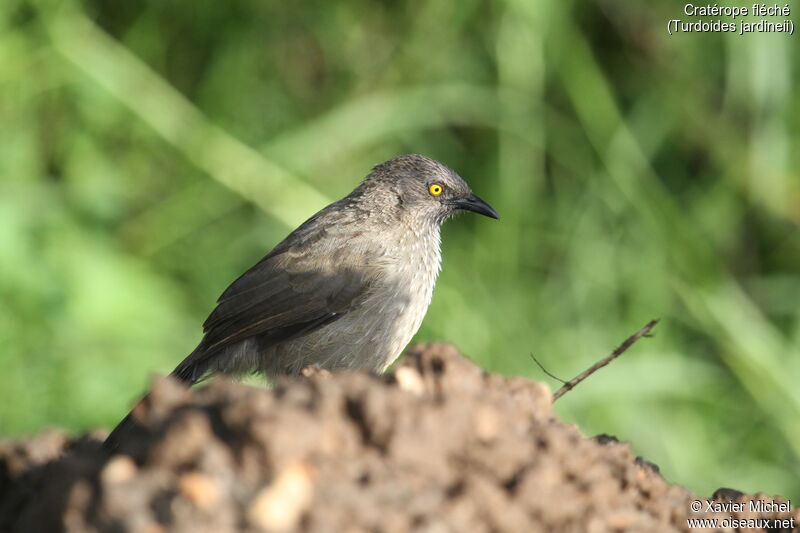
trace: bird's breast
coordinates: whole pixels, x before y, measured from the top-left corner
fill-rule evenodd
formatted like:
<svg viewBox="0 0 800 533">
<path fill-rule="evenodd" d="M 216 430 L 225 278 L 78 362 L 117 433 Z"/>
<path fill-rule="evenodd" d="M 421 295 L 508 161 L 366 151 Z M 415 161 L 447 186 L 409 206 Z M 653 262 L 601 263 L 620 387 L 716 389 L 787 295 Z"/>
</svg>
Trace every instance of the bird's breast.
<svg viewBox="0 0 800 533">
<path fill-rule="evenodd" d="M 359 306 L 330 325 L 276 347 L 264 358 L 266 374 L 295 373 L 310 363 L 328 369 L 355 368 L 368 368 L 380 373 L 397 358 L 418 330 L 430 303 L 435 282 L 440 269 L 439 228 L 424 235 L 404 234 L 385 239 L 381 249 L 373 248 L 362 256 L 372 258 L 369 264 L 362 265 L 372 271 L 371 287 Z"/>
<path fill-rule="evenodd" d="M 396 359 L 418 330 L 427 311 L 441 264 L 439 234 L 438 229 L 425 235 L 414 235 L 405 242 L 401 254 L 395 264 L 386 271 L 382 291 L 385 297 L 379 303 L 381 310 L 377 315 L 384 319 L 373 328 L 374 338 L 374 346 L 379 349 L 375 355 L 381 358 L 376 366 L 376 370 L 382 371 Z"/>
</svg>

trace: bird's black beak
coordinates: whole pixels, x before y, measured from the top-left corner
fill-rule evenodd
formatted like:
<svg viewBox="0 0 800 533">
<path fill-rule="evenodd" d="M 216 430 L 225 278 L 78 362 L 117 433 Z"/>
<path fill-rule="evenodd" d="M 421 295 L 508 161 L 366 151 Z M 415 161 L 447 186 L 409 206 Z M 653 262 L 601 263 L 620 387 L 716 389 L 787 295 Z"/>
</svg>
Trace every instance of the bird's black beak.
<svg viewBox="0 0 800 533">
<path fill-rule="evenodd" d="M 457 208 L 473 212 L 496 219 L 500 219 L 498 213 L 486 202 L 474 194 L 470 194 L 469 196 L 456 200 L 453 203 Z"/>
</svg>

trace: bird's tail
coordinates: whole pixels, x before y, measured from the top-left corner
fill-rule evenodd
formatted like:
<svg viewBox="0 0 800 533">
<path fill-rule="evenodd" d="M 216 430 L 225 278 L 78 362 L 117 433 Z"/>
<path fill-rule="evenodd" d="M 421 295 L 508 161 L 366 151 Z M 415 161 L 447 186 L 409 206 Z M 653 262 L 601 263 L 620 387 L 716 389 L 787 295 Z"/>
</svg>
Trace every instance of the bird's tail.
<svg viewBox="0 0 800 533">
<path fill-rule="evenodd" d="M 116 451 L 120 446 L 123 441 L 128 440 L 141 428 L 140 422 L 135 418 L 134 413 L 140 405 L 149 401 L 149 393 L 137 402 L 136 406 L 121 420 L 108 436 L 103 443 L 103 447 L 109 451 Z"/>
<path fill-rule="evenodd" d="M 152 394 L 148 393 L 138 401 L 132 409 L 118 424 L 111 432 L 103 443 L 103 447 L 110 451 L 116 451 L 122 442 L 131 438 L 138 432 L 143 430 L 142 425 L 135 412 L 145 408 L 150 400 Z M 202 343 L 178 365 L 169 375 L 189 387 L 202 379 L 207 372 L 207 364 L 203 354 Z"/>
</svg>

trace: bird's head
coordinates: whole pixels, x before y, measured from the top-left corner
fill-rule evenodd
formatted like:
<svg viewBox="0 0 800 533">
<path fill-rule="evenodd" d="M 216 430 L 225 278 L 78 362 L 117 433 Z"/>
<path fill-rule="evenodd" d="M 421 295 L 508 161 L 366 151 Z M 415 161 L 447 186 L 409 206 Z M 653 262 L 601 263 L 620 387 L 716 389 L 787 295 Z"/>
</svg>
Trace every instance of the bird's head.
<svg viewBox="0 0 800 533">
<path fill-rule="evenodd" d="M 366 179 L 363 185 L 371 189 L 375 188 L 392 195 L 397 205 L 406 212 L 417 218 L 421 218 L 440 224 L 459 211 L 470 211 L 496 219 L 500 217 L 490 205 L 473 193 L 465 181 L 454 171 L 442 163 L 422 155 L 411 154 L 400 156 L 376 166 Z"/>
</svg>

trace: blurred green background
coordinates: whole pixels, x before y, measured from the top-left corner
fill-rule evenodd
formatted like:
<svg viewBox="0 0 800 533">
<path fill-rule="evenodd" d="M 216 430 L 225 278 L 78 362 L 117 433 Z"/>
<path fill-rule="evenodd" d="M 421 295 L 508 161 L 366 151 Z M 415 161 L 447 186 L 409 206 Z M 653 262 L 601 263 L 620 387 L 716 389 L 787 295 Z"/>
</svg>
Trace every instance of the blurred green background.
<svg viewBox="0 0 800 533">
<path fill-rule="evenodd" d="M 673 2 L 563 1 L 274 2 L 261 0 L 144 2 L 3 0 L 0 10 L 0 433 L 7 438 L 57 426 L 76 432 L 116 423 L 155 373 L 167 373 L 200 340 L 200 325 L 223 288 L 307 216 L 350 191 L 373 165 L 401 153 L 419 152 L 447 162 L 502 214 L 500 222 L 464 216 L 444 227 L 444 270 L 418 340 L 449 339 L 487 369 L 549 381 L 529 357 L 534 354 L 551 372 L 568 379 L 602 357 L 651 318 L 661 317 L 654 339 L 642 340 L 619 360 L 558 401 L 555 411 L 590 435 L 604 432 L 632 442 L 634 450 L 660 466 L 666 477 L 706 496 L 721 486 L 800 498 L 800 208 L 797 38 L 783 35 L 666 34 L 666 21 L 680 16 L 682 6 Z"/>
</svg>

